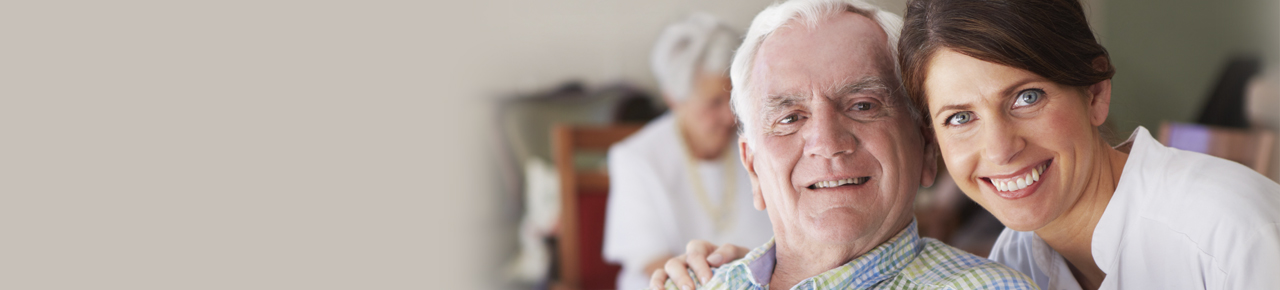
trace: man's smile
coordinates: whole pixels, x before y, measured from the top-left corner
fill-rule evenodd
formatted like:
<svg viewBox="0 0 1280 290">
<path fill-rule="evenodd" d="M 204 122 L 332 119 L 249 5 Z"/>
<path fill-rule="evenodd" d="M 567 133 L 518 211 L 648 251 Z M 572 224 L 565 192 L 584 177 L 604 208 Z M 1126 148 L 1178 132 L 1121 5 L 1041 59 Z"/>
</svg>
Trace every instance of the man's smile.
<svg viewBox="0 0 1280 290">
<path fill-rule="evenodd" d="M 870 178 L 870 176 L 864 176 L 862 177 L 853 177 L 841 179 L 823 181 L 819 181 L 812 184 L 807 187 L 807 188 L 812 190 L 817 189 L 821 189 L 838 187 L 843 186 L 855 186 L 865 184 Z"/>
</svg>

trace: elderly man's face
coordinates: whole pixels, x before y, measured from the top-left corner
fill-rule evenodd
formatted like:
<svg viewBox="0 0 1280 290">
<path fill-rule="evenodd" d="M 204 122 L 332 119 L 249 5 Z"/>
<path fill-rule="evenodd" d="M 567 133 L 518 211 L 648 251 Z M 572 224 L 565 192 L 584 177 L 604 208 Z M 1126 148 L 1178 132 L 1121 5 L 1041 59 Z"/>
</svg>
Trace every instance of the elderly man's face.
<svg viewBox="0 0 1280 290">
<path fill-rule="evenodd" d="M 757 206 L 767 209 L 779 239 L 794 244 L 813 244 L 878 245 L 910 222 L 912 202 L 919 186 L 932 184 L 936 165 L 931 149 L 927 151 L 922 129 L 913 119 L 904 98 L 892 95 L 891 90 L 897 87 L 885 34 L 873 20 L 853 13 L 846 13 L 820 22 L 815 30 L 795 22 L 774 32 L 760 47 L 750 78 L 752 109 L 756 112 L 752 134 L 756 134 L 758 144 L 747 146 L 745 137 L 740 143 L 743 161 L 751 175 Z"/>
</svg>

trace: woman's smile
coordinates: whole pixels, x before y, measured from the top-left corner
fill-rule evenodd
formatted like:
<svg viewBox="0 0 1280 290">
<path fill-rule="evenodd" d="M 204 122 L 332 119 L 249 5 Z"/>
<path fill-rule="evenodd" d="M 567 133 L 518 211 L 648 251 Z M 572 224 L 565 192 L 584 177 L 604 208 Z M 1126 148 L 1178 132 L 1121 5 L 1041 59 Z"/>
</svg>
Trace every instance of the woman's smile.
<svg viewBox="0 0 1280 290">
<path fill-rule="evenodd" d="M 1041 177 L 1048 178 L 1044 173 L 1052 163 L 1052 158 L 1021 169 L 1014 173 L 1008 174 L 983 176 L 978 178 L 985 184 L 984 189 L 992 192 L 996 195 L 1003 198 L 1012 200 L 1028 196 L 1035 192 L 1039 188 Z"/>
</svg>

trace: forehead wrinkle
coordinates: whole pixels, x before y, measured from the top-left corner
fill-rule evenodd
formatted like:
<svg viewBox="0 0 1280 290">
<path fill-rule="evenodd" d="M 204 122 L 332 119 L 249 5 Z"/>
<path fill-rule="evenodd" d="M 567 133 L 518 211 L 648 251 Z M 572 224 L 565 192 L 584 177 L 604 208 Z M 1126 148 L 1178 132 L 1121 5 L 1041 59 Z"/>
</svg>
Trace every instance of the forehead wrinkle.
<svg viewBox="0 0 1280 290">
<path fill-rule="evenodd" d="M 761 106 L 760 112 L 764 115 L 770 112 L 793 106 L 800 103 L 806 97 L 800 94 L 792 93 L 784 93 L 782 94 L 768 96 L 765 100 L 763 106 Z"/>
<path fill-rule="evenodd" d="M 884 94 L 888 94 L 888 86 L 884 83 L 882 79 L 876 76 L 865 76 L 851 82 L 848 77 L 846 80 L 834 83 L 825 90 L 826 98 L 833 100 L 842 96 L 869 91 L 875 91 Z M 807 95 L 791 92 L 767 96 L 759 111 L 762 115 L 766 115 L 771 112 L 794 106 L 806 99 Z"/>
<path fill-rule="evenodd" d="M 855 81 L 846 81 L 841 84 L 836 84 L 833 88 L 829 90 L 832 94 L 832 96 L 839 96 L 853 94 L 868 91 L 875 91 L 887 94 L 889 92 L 888 87 L 882 79 L 876 76 L 865 76 Z"/>
</svg>

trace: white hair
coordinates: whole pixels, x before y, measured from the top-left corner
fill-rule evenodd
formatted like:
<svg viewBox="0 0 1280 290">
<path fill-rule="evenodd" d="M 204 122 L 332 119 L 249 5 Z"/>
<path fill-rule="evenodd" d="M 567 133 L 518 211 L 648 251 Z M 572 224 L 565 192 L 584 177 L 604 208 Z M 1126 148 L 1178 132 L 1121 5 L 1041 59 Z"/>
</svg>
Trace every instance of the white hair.
<svg viewBox="0 0 1280 290">
<path fill-rule="evenodd" d="M 903 22 L 901 17 L 862 0 L 793 0 L 781 3 L 776 3 L 763 10 L 754 18 L 742 44 L 735 53 L 730 71 L 733 88 L 731 94 L 731 106 L 740 124 L 740 134 L 747 137 L 749 145 L 754 146 L 758 137 L 754 133 L 757 112 L 748 109 L 752 98 L 750 93 L 749 78 L 758 49 L 767 37 L 775 31 L 793 21 L 799 22 L 810 29 L 817 28 L 819 21 L 847 12 L 852 12 L 869 18 L 877 22 L 887 36 L 887 47 L 894 67 L 894 76 L 901 75 L 897 58 L 898 52 L 897 45 Z M 894 82 L 896 86 L 893 91 L 900 92 L 901 82 L 899 77 Z"/>
<path fill-rule="evenodd" d="M 733 50 L 740 42 L 740 35 L 715 17 L 705 13 L 695 13 L 682 20 L 667 26 L 660 35 L 651 55 L 651 68 L 664 95 L 674 101 L 681 102 L 694 90 L 699 74 L 706 73 L 726 74 L 730 64 Z"/>
</svg>

